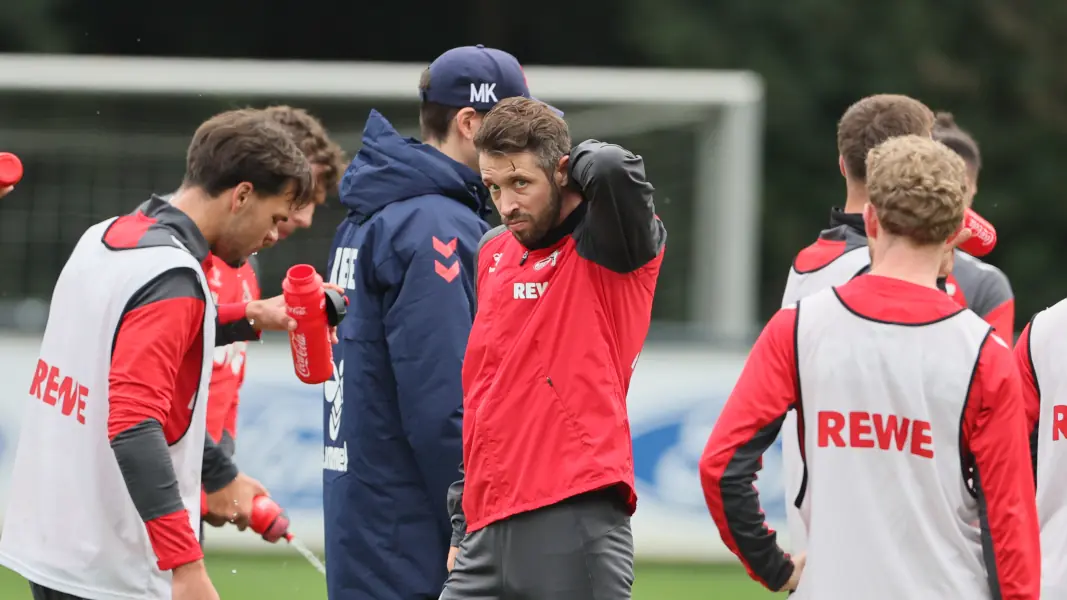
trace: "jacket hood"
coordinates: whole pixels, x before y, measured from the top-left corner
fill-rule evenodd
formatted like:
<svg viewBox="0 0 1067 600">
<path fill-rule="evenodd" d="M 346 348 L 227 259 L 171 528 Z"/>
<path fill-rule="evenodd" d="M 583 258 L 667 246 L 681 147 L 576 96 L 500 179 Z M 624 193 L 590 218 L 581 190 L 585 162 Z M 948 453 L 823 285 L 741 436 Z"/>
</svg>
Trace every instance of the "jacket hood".
<svg viewBox="0 0 1067 600">
<path fill-rule="evenodd" d="M 440 195 L 462 203 L 484 218 L 489 214 L 488 193 L 481 181 L 480 175 L 468 167 L 453 160 L 436 149 L 413 138 L 403 138 L 385 117 L 375 110 L 371 110 L 364 130 L 361 148 L 344 174 L 339 187 L 340 200 L 349 210 L 349 218 L 362 222 L 389 204 L 424 195 Z"/>
</svg>

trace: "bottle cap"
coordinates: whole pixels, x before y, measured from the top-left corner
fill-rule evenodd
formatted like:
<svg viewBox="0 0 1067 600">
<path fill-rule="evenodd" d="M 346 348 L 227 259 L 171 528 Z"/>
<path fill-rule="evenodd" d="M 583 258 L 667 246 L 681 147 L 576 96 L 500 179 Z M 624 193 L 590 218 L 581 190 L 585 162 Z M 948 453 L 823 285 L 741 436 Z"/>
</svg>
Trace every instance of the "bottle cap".
<svg viewBox="0 0 1067 600">
<path fill-rule="evenodd" d="M 260 495 L 253 499 L 253 508 L 250 520 L 251 529 L 262 536 L 264 540 L 273 543 L 282 538 L 288 539 L 289 520 L 287 515 L 281 507 L 269 497 Z"/>
<path fill-rule="evenodd" d="M 20 181 L 23 175 L 23 166 L 20 160 L 16 155 L 6 152 L 0 152 L 0 187 L 6 187 L 14 185 Z"/>
<path fill-rule="evenodd" d="M 348 302 L 347 297 L 332 289 L 325 289 L 325 293 L 326 301 L 325 305 L 327 320 L 330 327 L 337 327 L 346 315 Z"/>
</svg>

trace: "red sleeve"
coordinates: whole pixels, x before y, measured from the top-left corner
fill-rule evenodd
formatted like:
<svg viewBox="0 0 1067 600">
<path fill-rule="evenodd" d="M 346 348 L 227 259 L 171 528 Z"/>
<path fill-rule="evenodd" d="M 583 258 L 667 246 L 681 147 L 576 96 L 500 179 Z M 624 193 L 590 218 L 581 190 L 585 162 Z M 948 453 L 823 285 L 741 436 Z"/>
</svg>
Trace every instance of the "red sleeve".
<svg viewBox="0 0 1067 600">
<path fill-rule="evenodd" d="M 1014 337 L 1014 299 L 1008 299 L 994 308 L 984 316 L 984 320 L 994 328 L 994 332 L 1004 341 L 1010 346 Z"/>
<path fill-rule="evenodd" d="M 246 317 L 248 304 L 247 302 L 221 304 L 217 306 L 215 347 L 223 346 L 240 341 L 253 341 L 261 339 L 261 332 L 256 329 Z"/>
<path fill-rule="evenodd" d="M 1031 429 L 1036 429 L 1040 411 L 1040 391 L 1032 359 L 1030 340 L 1032 322 L 1026 325 L 1021 333 L 1014 350 L 1015 361 L 1021 381 L 1023 404 L 1028 424 Z"/>
<path fill-rule="evenodd" d="M 236 439 L 236 424 L 238 416 L 238 402 L 232 402 L 223 425 L 223 430 L 229 433 L 231 438 Z M 242 368 L 241 378 L 243 382 L 244 370 Z"/>
<path fill-rule="evenodd" d="M 1028 440 L 1029 427 L 1019 375 L 1007 344 L 993 333 L 983 344 L 963 419 L 963 443 L 973 460 L 974 471 L 973 486 L 980 507 L 983 547 L 991 549 L 984 557 L 994 595 L 1006 600 L 1029 600 L 1040 596 L 1040 553 L 1039 530 Z"/>
<path fill-rule="evenodd" d="M 1030 337 L 1033 320 L 1023 328 L 1014 350 L 1016 365 L 1021 381 L 1023 403 L 1028 425 L 1032 466 L 1036 485 L 1036 479 L 1038 444 L 1038 431 L 1040 411 L 1040 389 L 1033 363 Z"/>
<path fill-rule="evenodd" d="M 239 302 L 237 303 L 231 303 L 221 304 L 217 306 L 217 320 L 220 325 L 226 325 L 246 318 L 247 302 Z"/>
<path fill-rule="evenodd" d="M 200 339 L 205 305 L 202 288 L 192 270 L 179 270 L 151 282 L 131 299 L 129 308 L 122 319 L 114 341 L 109 378 L 109 402 L 108 435 L 128 492 L 144 522 L 161 570 L 167 570 L 203 557 L 199 543 L 181 499 L 163 428 L 167 423 L 180 366 L 193 343 Z"/>
<path fill-rule="evenodd" d="M 773 591 L 781 590 L 793 572 L 792 560 L 777 544 L 775 532 L 767 526 L 754 484 L 762 464 L 762 455 L 775 441 L 787 412 L 800 398 L 796 361 L 796 337 L 797 309 L 791 307 L 780 310 L 767 325 L 754 345 L 742 372 L 715 425 L 700 462 L 701 479 L 706 501 L 723 541 L 745 566 L 751 577 Z"/>
<path fill-rule="evenodd" d="M 196 533 L 192 530 L 187 509 L 183 509 L 145 522 L 150 542 L 157 558 L 157 566 L 162 571 L 167 571 L 192 562 L 202 559 L 204 555 Z"/>
<path fill-rule="evenodd" d="M 158 299 L 131 309 L 124 316 L 114 342 L 109 380 L 110 391 L 108 429 L 109 438 L 113 439 L 119 433 L 150 418 L 166 425 L 179 367 L 203 323 L 204 300 L 193 296 L 177 296 Z"/>
</svg>

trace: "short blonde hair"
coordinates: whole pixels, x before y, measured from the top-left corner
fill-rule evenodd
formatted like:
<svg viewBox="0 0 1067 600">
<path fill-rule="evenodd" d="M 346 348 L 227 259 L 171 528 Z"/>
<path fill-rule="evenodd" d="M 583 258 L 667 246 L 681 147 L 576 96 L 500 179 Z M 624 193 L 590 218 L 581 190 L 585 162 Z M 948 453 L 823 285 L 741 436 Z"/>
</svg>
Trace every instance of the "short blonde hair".
<svg viewBox="0 0 1067 600">
<path fill-rule="evenodd" d="M 968 182 L 966 166 L 962 158 L 945 145 L 926 137 L 908 135 L 889 139 L 870 151 L 867 158 L 867 176 L 866 185 L 869 197 L 881 225 L 888 233 L 908 238 L 918 245 L 942 244 L 960 228 L 964 215 Z"/>
</svg>

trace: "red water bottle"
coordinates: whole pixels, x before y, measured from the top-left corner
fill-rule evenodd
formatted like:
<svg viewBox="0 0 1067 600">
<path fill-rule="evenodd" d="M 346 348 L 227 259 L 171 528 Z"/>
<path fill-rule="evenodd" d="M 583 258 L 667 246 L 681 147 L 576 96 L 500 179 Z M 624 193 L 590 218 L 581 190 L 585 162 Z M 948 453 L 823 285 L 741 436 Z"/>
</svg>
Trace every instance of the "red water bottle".
<svg viewBox="0 0 1067 600">
<path fill-rule="evenodd" d="M 23 175 L 23 166 L 19 158 L 14 154 L 7 152 L 0 152 L 0 188 L 5 188 L 17 184 L 21 179 Z"/>
<path fill-rule="evenodd" d="M 297 328 L 289 333 L 294 366 L 297 377 L 305 383 L 314 384 L 323 383 L 331 378 L 333 371 L 332 345 L 329 335 L 330 328 L 338 325 L 345 314 L 345 298 L 338 293 L 324 288 L 322 278 L 312 266 L 304 264 L 291 267 L 282 285 L 283 293 L 288 313 L 297 323 Z"/>
<path fill-rule="evenodd" d="M 959 249 L 975 257 L 981 257 L 990 253 L 996 247 L 997 237 L 995 228 L 986 220 L 971 209 L 967 209 L 964 218 L 962 228 L 970 229 L 973 233 L 972 237 L 960 244 Z"/>
<path fill-rule="evenodd" d="M 290 523 L 287 515 L 283 508 L 266 495 L 261 495 L 254 498 L 249 524 L 253 531 L 261 535 L 266 542 L 274 543 L 283 538 L 288 540 L 293 537 L 288 531 Z"/>
</svg>

